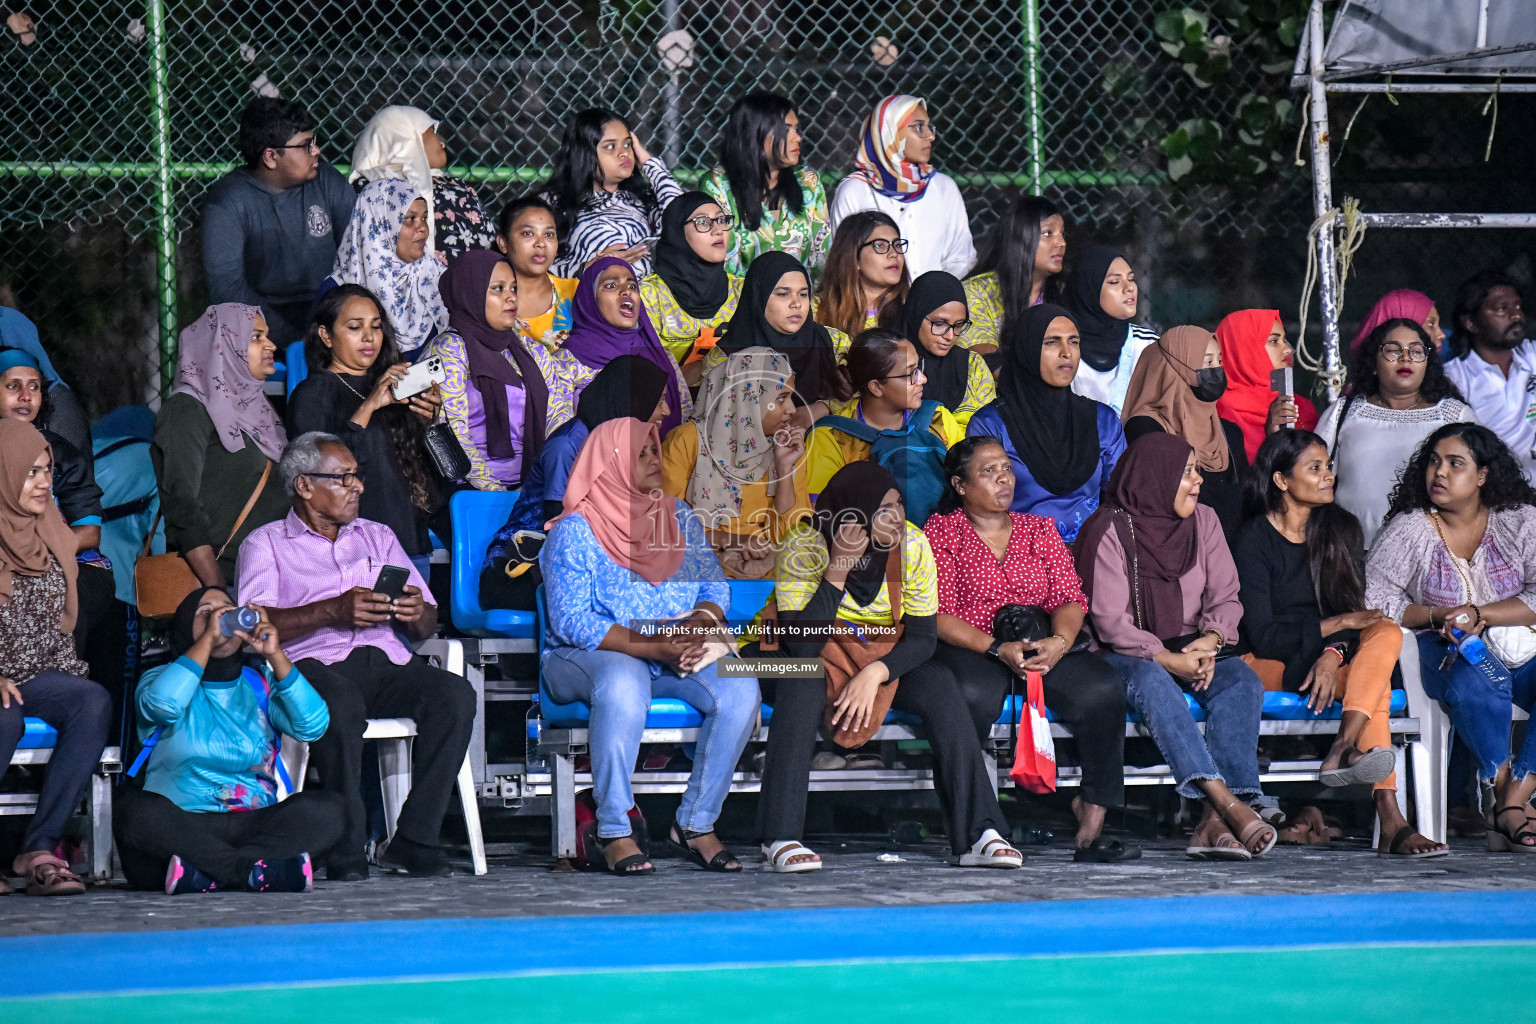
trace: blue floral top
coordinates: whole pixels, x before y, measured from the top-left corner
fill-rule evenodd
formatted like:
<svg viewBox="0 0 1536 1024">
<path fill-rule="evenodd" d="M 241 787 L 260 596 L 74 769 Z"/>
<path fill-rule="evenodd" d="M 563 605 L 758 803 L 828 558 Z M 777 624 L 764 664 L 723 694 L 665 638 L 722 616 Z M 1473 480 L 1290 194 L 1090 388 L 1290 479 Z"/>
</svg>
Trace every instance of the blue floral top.
<svg viewBox="0 0 1536 1024">
<path fill-rule="evenodd" d="M 683 531 L 686 553 L 677 573 L 656 586 L 612 560 L 580 513 L 573 513 L 555 524 L 540 554 L 548 618 L 545 658 L 555 646 L 596 650 L 612 625 L 634 628 L 636 624 L 683 615 L 703 600 L 727 610 L 732 596 L 714 551 L 704 536 L 703 529 L 686 504 L 679 501 L 676 514 Z M 653 676 L 660 673 L 659 663 L 650 664 Z"/>
<path fill-rule="evenodd" d="M 1011 511 L 1053 518 L 1064 541 L 1070 545 L 1087 519 L 1099 506 L 1101 493 L 1126 446 L 1126 441 L 1118 414 L 1108 405 L 1098 402 L 1097 419 L 1101 450 L 1099 466 L 1092 476 L 1073 492 L 1061 495 L 1048 491 L 1035 480 L 1020 458 L 994 402 L 976 412 L 968 424 L 967 436 L 990 436 L 999 439 L 1011 462 L 1015 477 L 1015 488 Z"/>
</svg>

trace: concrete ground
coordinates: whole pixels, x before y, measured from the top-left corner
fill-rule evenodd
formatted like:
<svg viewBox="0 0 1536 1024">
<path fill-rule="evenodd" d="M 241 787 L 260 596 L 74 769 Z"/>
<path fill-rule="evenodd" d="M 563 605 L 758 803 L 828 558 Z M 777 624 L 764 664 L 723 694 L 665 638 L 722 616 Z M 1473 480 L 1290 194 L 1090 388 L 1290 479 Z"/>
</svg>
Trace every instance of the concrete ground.
<svg viewBox="0 0 1536 1024">
<path fill-rule="evenodd" d="M 476 879 L 462 856 L 459 877 L 426 880 L 376 875 L 362 884 L 318 883 L 307 895 L 220 894 L 173 897 L 109 887 L 92 889 L 83 897 L 42 900 L 17 895 L 0 898 L 0 936 L 398 919 L 524 917 L 832 907 L 904 906 L 1153 896 L 1319 894 L 1536 889 L 1536 856 L 1486 854 L 1483 840 L 1456 839 L 1451 856 L 1427 861 L 1401 861 L 1378 857 L 1364 841 L 1336 841 L 1329 847 L 1281 847 L 1252 863 L 1208 864 L 1187 860 L 1179 840 L 1138 840 L 1146 851 L 1141 859 L 1114 865 L 1074 864 L 1066 839 L 1047 847 L 1026 847 L 1026 866 L 1017 870 L 956 869 L 947 865 L 948 844 L 934 839 L 904 846 L 866 834 L 855 836 L 817 835 L 809 840 L 826 862 L 822 872 L 788 877 L 764 872 L 754 849 L 740 842 L 733 845 L 747 863 L 741 876 L 709 875 L 658 850 L 656 875 L 637 878 L 553 871 L 544 844 L 498 843 L 490 847 L 490 874 Z M 881 863 L 880 854 L 896 854 L 901 862 Z"/>
</svg>

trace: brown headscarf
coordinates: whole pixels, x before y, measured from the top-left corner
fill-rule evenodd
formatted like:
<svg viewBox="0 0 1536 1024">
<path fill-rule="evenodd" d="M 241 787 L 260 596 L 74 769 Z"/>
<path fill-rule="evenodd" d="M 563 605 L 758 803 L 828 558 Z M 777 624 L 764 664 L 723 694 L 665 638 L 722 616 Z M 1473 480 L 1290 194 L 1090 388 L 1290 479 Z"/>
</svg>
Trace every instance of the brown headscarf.
<svg viewBox="0 0 1536 1024">
<path fill-rule="evenodd" d="M 1184 438 L 1196 451 L 1199 469 L 1217 472 L 1226 470 L 1230 462 L 1230 454 L 1215 403 L 1197 401 L 1192 390 L 1207 347 L 1215 336 L 1199 326 L 1173 327 L 1139 356 L 1127 389 L 1122 416 L 1124 423 L 1137 416 L 1146 416 L 1158 421 L 1167 432 Z"/>
<path fill-rule="evenodd" d="M 11 597 L 14 574 L 36 577 L 48 573 L 50 552 L 63 572 L 66 582 L 65 608 L 58 624 L 60 632 L 70 632 L 75 624 L 77 613 L 77 585 L 76 538 L 52 499 L 39 514 L 21 504 L 20 493 L 37 456 L 45 451 L 52 455 L 50 446 L 41 433 L 28 422 L 0 418 L 0 595 Z"/>
<path fill-rule="evenodd" d="M 1181 519 L 1174 510 L 1174 502 L 1192 446 L 1172 433 L 1147 433 L 1131 443 L 1120 457 L 1106 490 L 1104 503 L 1090 516 L 1074 542 L 1075 563 L 1084 588 L 1091 598 L 1098 550 L 1105 534 L 1114 528 L 1126 554 L 1128 579 L 1133 555 L 1136 567 L 1135 579 L 1129 579 L 1133 596 L 1132 615 L 1136 625 L 1165 641 L 1182 634 L 1184 613 L 1181 580 L 1194 566 L 1199 555 L 1196 515 Z"/>
</svg>

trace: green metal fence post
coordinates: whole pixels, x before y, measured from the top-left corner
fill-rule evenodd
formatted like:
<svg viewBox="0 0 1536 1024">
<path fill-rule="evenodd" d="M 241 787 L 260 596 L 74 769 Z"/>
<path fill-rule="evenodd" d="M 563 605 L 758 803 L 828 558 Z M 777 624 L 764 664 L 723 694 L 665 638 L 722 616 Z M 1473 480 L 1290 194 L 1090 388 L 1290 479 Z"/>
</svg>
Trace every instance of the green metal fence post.
<svg viewBox="0 0 1536 1024">
<path fill-rule="evenodd" d="M 1031 193 L 1039 195 L 1042 189 L 1043 161 L 1042 157 L 1040 83 L 1040 39 L 1039 0 L 1022 0 L 1020 13 L 1024 47 L 1026 88 L 1026 111 L 1028 138 L 1028 166 L 1027 170 Z"/>
<path fill-rule="evenodd" d="M 157 281 L 158 285 L 160 374 L 162 393 L 168 393 L 173 383 L 176 353 L 177 297 L 175 254 L 175 219 L 173 205 L 173 183 L 170 148 L 169 97 L 169 78 L 166 31 L 166 0 L 147 0 L 148 28 L 150 43 L 150 98 L 153 116 L 155 170 L 155 205 Z"/>
</svg>

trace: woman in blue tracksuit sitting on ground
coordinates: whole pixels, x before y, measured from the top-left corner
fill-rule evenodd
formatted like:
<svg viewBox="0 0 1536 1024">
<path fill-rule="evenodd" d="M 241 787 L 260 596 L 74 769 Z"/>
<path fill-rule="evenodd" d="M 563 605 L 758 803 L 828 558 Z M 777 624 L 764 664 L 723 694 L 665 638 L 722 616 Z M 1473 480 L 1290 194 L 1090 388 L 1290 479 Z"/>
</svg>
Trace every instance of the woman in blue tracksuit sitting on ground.
<svg viewBox="0 0 1536 1024">
<path fill-rule="evenodd" d="M 169 637 L 176 661 L 144 672 L 135 698 L 145 750 L 129 772 L 141 776 L 144 787 L 124 786 L 118 799 L 117 846 L 124 873 L 133 889 L 164 889 L 169 894 L 230 890 L 304 892 L 312 886 L 311 856 L 322 856 L 340 838 L 344 814 L 340 795 L 323 791 L 300 792 L 279 802 L 277 784 L 283 773 L 279 757 L 282 737 L 311 743 L 325 734 L 330 718 L 324 701 L 282 651 L 277 634 L 263 609 L 254 628 L 225 637 L 218 620 L 235 606 L 221 588 L 203 588 L 186 597 L 176 612 Z M 245 642 L 267 662 L 260 669 L 241 652 Z"/>
</svg>

